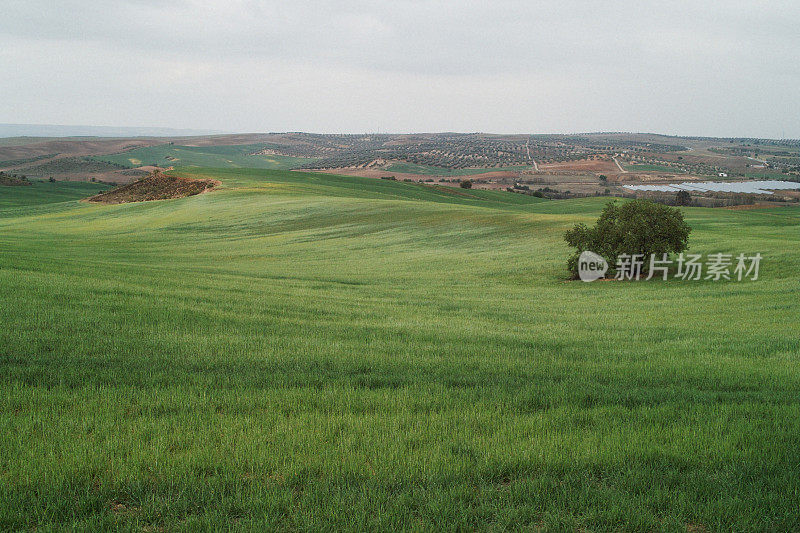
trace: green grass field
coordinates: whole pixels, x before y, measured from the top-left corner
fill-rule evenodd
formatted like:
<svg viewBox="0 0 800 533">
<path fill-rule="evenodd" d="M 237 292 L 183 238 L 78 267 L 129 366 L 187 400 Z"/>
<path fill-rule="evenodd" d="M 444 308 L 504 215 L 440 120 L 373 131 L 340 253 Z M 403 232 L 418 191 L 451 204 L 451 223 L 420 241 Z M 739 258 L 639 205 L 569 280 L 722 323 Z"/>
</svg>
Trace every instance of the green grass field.
<svg viewBox="0 0 800 533">
<path fill-rule="evenodd" d="M 791 531 L 800 529 L 800 336 L 800 208 L 740 211 L 687 208 L 691 252 L 763 253 L 761 280 L 746 282 L 566 282 L 564 231 L 578 221 L 592 223 L 605 203 L 602 199 L 548 201 L 510 193 L 455 189 L 445 192 L 410 183 L 281 171 L 195 169 L 195 175 L 220 178 L 222 189 L 185 199 L 106 206 L 77 202 L 99 186 L 60 183 L 0 189 L 0 529 L 163 530 L 227 529 L 336 530 L 370 529 L 473 530 Z"/>
<path fill-rule="evenodd" d="M 524 165 L 488 168 L 465 168 L 457 169 L 442 167 L 415 164 L 406 162 L 394 163 L 385 168 L 387 172 L 407 173 L 413 174 L 437 176 L 467 176 L 489 172 L 498 171 L 513 171 L 530 169 L 532 167 Z"/>
<path fill-rule="evenodd" d="M 136 167 L 144 165 L 186 167 L 251 168 L 266 169 L 288 169 L 297 167 L 313 159 L 273 155 L 248 155 L 264 147 L 258 144 L 248 145 L 212 146 L 193 147 L 167 144 L 153 146 L 135 149 L 117 154 L 97 156 L 92 159 L 132 167 Z"/>
<path fill-rule="evenodd" d="M 14 217 L 21 214 L 26 215 L 30 213 L 29 207 L 40 206 L 46 204 L 60 203 L 85 198 L 109 189 L 109 185 L 89 182 L 71 182 L 61 181 L 53 182 L 31 179 L 29 186 L 0 187 L 0 217 Z"/>
<path fill-rule="evenodd" d="M 666 166 L 667 165 L 647 164 L 625 164 L 624 166 L 625 170 L 633 172 L 656 172 L 679 173 L 686 173 L 686 172 L 678 168 Z"/>
<path fill-rule="evenodd" d="M 788 175 L 781 172 L 773 171 L 769 171 L 763 172 L 759 171 L 755 171 L 751 169 L 746 169 L 744 172 L 744 177 L 748 178 L 759 179 L 779 180 L 790 181 L 798 181 L 798 177 L 795 175 Z"/>
</svg>

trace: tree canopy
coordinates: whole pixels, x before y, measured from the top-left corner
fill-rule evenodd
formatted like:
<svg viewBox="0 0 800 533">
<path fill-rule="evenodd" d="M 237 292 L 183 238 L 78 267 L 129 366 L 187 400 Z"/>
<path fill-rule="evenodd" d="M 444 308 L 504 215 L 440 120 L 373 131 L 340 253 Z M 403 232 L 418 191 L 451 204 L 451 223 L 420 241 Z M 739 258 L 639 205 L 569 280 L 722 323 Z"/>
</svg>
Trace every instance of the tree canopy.
<svg viewBox="0 0 800 533">
<path fill-rule="evenodd" d="M 686 250 L 691 229 L 686 223 L 680 210 L 650 201 L 640 199 L 623 203 L 611 202 L 606 205 L 594 227 L 589 227 L 584 224 L 578 224 L 564 234 L 566 242 L 577 249 L 568 260 L 568 267 L 573 276 L 577 278 L 578 258 L 582 251 L 592 251 L 602 256 L 608 263 L 612 274 L 618 257 L 623 254 L 635 255 L 639 254 L 648 259 L 654 253 L 659 259 L 664 254 L 679 253 Z M 645 263 L 645 270 L 649 267 Z"/>
</svg>

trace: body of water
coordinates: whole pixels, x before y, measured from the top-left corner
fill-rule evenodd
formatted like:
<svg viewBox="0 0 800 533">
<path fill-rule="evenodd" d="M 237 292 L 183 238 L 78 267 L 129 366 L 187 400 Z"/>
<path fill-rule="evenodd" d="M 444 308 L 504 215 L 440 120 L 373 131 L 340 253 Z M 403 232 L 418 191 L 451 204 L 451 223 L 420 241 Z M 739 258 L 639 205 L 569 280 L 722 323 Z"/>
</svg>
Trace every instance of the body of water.
<svg viewBox="0 0 800 533">
<path fill-rule="evenodd" d="M 731 182 L 716 182 L 712 181 L 700 182 L 685 182 L 677 184 L 637 185 L 623 185 L 623 187 L 631 190 L 648 191 L 676 192 L 681 190 L 701 192 L 725 192 L 742 193 L 765 194 L 772 194 L 771 190 L 783 190 L 800 189 L 800 183 L 796 182 L 773 180 L 755 180 L 753 181 Z"/>
</svg>

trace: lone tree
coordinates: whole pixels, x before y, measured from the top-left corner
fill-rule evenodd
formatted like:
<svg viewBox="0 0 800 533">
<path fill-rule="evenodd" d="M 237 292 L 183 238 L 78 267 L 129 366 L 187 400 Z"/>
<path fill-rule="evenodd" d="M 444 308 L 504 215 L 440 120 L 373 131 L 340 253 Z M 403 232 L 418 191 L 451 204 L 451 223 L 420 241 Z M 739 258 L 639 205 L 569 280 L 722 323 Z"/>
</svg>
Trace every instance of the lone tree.
<svg viewBox="0 0 800 533">
<path fill-rule="evenodd" d="M 460 187 L 466 189 L 471 189 L 473 184 L 472 185 L 472 181 L 468 179 L 467 179 L 460 181 Z"/>
<path fill-rule="evenodd" d="M 686 223 L 680 210 L 646 200 L 639 199 L 620 204 L 613 202 L 608 203 L 603 210 L 595 226 L 591 228 L 582 223 L 576 225 L 564 235 L 566 242 L 577 249 L 568 260 L 568 267 L 574 279 L 578 278 L 578 258 L 583 251 L 591 251 L 600 255 L 608 262 L 609 268 L 612 272 L 620 254 L 642 254 L 644 260 L 643 271 L 649 271 L 649 260 L 652 253 L 660 260 L 663 254 L 679 253 L 686 250 L 691 229 Z"/>
<path fill-rule="evenodd" d="M 691 205 L 691 196 L 689 192 L 684 190 L 681 190 L 676 193 L 676 205 L 681 206 L 687 206 Z"/>
</svg>

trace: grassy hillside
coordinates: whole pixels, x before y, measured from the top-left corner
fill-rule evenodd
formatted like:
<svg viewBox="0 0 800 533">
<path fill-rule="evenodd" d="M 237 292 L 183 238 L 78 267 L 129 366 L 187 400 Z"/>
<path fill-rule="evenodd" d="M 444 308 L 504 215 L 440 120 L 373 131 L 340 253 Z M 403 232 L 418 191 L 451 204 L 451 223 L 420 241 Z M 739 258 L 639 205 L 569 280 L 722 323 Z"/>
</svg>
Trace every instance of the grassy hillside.
<svg viewBox="0 0 800 533">
<path fill-rule="evenodd" d="M 21 213 L 30 214 L 30 207 L 81 199 L 105 190 L 109 189 L 109 185 L 87 182 L 69 182 L 61 181 L 53 182 L 30 179 L 31 186 L 0 187 L 0 217 L 12 217 Z"/>
<path fill-rule="evenodd" d="M 235 168 L 243 167 L 265 169 L 284 169 L 295 168 L 313 159 L 273 155 L 248 155 L 264 147 L 260 145 L 206 146 L 200 147 L 182 146 L 170 144 L 163 144 L 155 146 L 140 148 L 117 154 L 98 156 L 93 159 L 131 167 L 150 165 L 165 167 L 172 166 Z"/>
<path fill-rule="evenodd" d="M 602 208 L 603 200 L 548 201 L 500 192 L 433 189 L 410 183 L 278 171 L 197 169 L 193 175 L 222 180 L 221 189 L 185 199 L 108 206 L 66 201 L 22 208 L 7 200 L 0 209 L 0 451 L 0 524 L 1 528 L 176 529 L 240 527 L 258 529 L 500 529 L 504 528 L 674 530 L 795 530 L 800 528 L 800 375 L 797 371 L 800 252 L 800 208 L 742 211 L 687 209 L 693 252 L 763 253 L 762 279 L 754 282 L 566 283 L 563 231 L 578 221 L 592 222 Z"/>
</svg>

